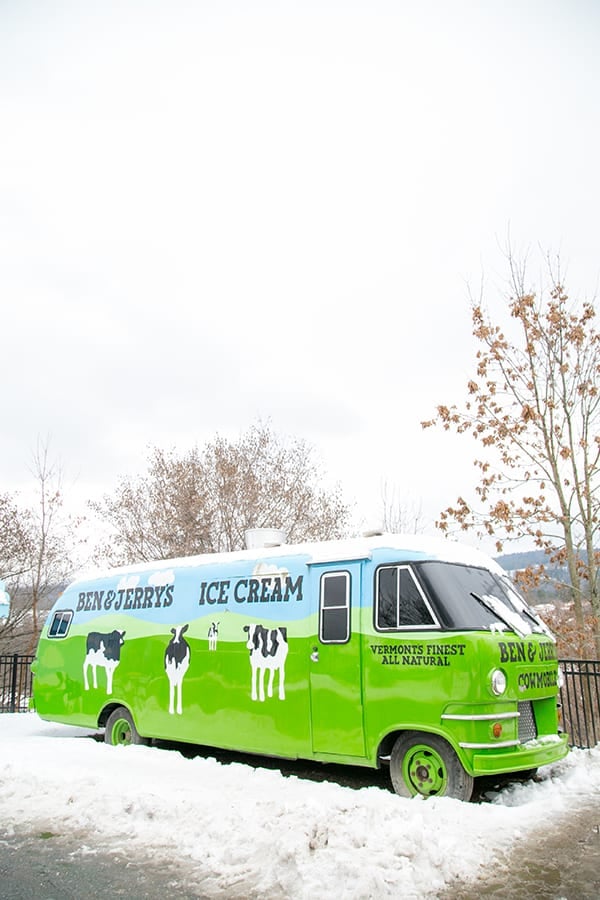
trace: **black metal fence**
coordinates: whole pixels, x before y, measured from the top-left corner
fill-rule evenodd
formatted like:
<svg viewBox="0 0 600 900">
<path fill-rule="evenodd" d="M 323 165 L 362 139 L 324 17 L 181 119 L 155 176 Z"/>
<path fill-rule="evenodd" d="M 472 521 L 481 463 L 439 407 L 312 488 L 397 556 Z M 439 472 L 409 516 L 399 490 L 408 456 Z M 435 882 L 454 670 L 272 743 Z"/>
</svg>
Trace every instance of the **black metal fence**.
<svg viewBox="0 0 600 900">
<path fill-rule="evenodd" d="M 28 704 L 32 693 L 32 674 L 30 666 L 35 656 L 29 655 L 10 654 L 0 656 L 0 713 L 9 712 L 26 712 L 29 708 Z"/>
<path fill-rule="evenodd" d="M 560 698 L 562 709 L 563 727 L 570 737 L 570 745 L 579 748 L 593 748 L 600 740 L 600 660 L 561 660 L 560 664 L 564 677 L 564 683 L 560 691 Z"/>
<path fill-rule="evenodd" d="M 564 683 L 560 691 L 563 725 L 564 730 L 569 733 L 571 746 L 582 748 L 594 747 L 600 740 L 600 660 L 561 660 L 560 664 L 564 677 Z M 29 708 L 28 703 L 32 693 L 32 675 L 30 666 L 35 656 L 13 654 L 0 656 L 0 712 L 26 712 Z"/>
</svg>

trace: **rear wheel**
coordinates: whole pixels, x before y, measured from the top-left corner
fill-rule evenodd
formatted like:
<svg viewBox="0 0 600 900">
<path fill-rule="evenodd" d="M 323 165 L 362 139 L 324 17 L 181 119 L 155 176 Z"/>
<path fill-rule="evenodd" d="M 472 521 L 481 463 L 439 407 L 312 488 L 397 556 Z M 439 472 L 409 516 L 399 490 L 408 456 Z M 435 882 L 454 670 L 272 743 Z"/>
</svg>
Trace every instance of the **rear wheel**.
<svg viewBox="0 0 600 900">
<path fill-rule="evenodd" d="M 149 743 L 148 739 L 141 737 L 136 729 L 130 712 L 124 707 L 117 707 L 110 715 L 107 720 L 105 730 L 105 742 L 114 746 L 119 745 L 128 745 L 132 744 L 145 745 Z"/>
<path fill-rule="evenodd" d="M 454 751 L 446 741 L 437 735 L 414 732 L 407 732 L 399 736 L 392 750 L 390 761 L 390 775 L 394 789 L 400 796 L 409 797 L 419 794 L 425 796 L 445 796 L 466 801 L 470 799 L 473 791 L 474 779 L 464 769 Z"/>
</svg>

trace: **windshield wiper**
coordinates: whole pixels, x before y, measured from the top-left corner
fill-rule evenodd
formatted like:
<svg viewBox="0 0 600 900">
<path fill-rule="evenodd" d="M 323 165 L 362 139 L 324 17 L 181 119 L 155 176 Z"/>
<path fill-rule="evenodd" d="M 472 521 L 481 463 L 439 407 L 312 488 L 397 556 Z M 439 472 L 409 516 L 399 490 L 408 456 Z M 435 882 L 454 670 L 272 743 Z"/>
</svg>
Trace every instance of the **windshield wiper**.
<svg viewBox="0 0 600 900">
<path fill-rule="evenodd" d="M 508 628 L 523 637 L 530 633 L 532 629 L 527 630 L 524 626 L 525 624 L 516 611 L 513 616 L 507 608 L 505 614 L 504 609 L 504 605 L 501 601 L 494 598 L 483 597 L 475 592 L 469 594 L 485 608 L 494 615 Z"/>
</svg>

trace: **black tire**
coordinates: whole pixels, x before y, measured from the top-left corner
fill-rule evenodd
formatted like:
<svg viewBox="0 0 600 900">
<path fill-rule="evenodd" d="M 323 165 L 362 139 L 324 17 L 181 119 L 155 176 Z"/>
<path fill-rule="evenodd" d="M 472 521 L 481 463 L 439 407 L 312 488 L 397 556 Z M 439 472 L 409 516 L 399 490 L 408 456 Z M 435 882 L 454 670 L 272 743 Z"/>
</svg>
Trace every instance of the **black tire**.
<svg viewBox="0 0 600 900">
<path fill-rule="evenodd" d="M 141 737 L 137 731 L 130 712 L 124 707 L 117 707 L 108 717 L 105 728 L 105 742 L 113 746 L 134 744 L 141 745 L 149 745 L 149 739 Z"/>
<path fill-rule="evenodd" d="M 393 787 L 397 794 L 404 797 L 411 797 L 419 794 L 425 796 L 445 796 L 469 802 L 473 792 L 474 778 L 466 772 L 453 749 L 446 741 L 437 735 L 418 732 L 405 732 L 398 737 L 393 747 L 390 759 L 390 775 Z"/>
</svg>

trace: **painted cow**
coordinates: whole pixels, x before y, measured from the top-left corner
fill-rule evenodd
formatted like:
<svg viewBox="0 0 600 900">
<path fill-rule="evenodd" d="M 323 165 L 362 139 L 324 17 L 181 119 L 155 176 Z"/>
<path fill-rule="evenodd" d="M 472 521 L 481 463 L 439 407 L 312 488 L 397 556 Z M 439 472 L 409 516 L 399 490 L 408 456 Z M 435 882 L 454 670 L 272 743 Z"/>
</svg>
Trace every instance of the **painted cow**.
<svg viewBox="0 0 600 900">
<path fill-rule="evenodd" d="M 268 698 L 273 696 L 273 684 L 275 672 L 278 671 L 278 696 L 280 700 L 285 700 L 285 662 L 288 653 L 287 628 L 283 627 L 268 629 L 259 624 L 251 624 L 243 627 L 248 634 L 246 646 L 250 652 L 251 676 L 251 694 L 252 700 L 265 701 L 264 686 L 264 676 L 265 670 L 269 670 L 269 679 L 267 691 Z M 257 697 L 257 677 L 259 684 Z"/>
<path fill-rule="evenodd" d="M 188 630 L 189 624 L 171 628 L 172 637 L 165 651 L 165 669 L 169 682 L 170 689 L 169 700 L 169 714 L 175 714 L 175 694 L 177 698 L 176 707 L 177 714 L 182 714 L 182 682 L 190 663 L 190 648 L 182 635 Z"/>
<path fill-rule="evenodd" d="M 209 628 L 207 638 L 208 636 L 208 647 L 209 651 L 216 651 L 217 647 L 219 622 L 212 622 Z"/>
<path fill-rule="evenodd" d="M 109 633 L 90 632 L 87 637 L 86 644 L 86 654 L 83 666 L 83 673 L 85 690 L 89 690 L 88 669 L 92 666 L 93 687 L 97 689 L 97 667 L 99 666 L 105 669 L 107 681 L 107 694 L 112 694 L 112 684 L 114 672 L 120 661 L 120 653 L 124 640 L 125 631 L 114 630 Z"/>
</svg>

